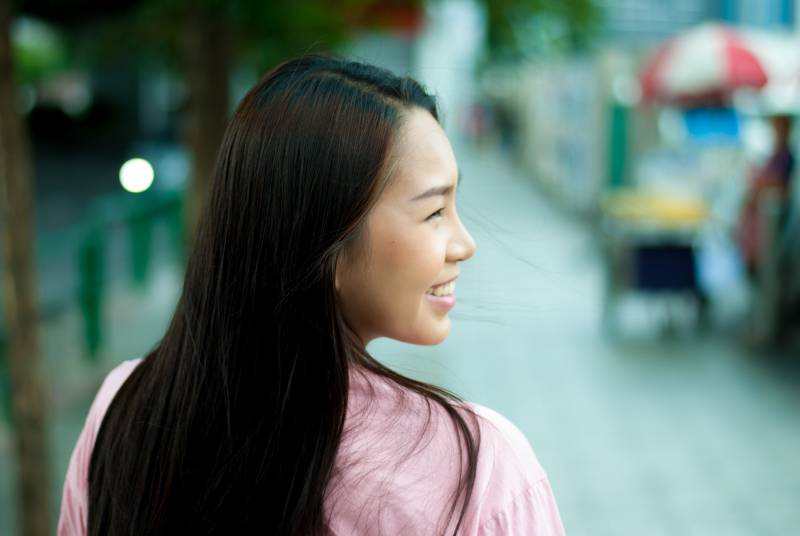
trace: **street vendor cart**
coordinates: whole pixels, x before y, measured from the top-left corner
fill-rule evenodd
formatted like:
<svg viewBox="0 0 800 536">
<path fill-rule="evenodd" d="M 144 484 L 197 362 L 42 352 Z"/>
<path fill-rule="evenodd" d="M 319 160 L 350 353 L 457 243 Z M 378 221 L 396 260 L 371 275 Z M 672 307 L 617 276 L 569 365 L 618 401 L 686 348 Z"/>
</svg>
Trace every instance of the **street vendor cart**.
<svg viewBox="0 0 800 536">
<path fill-rule="evenodd" d="M 619 299 L 625 294 L 631 292 L 651 294 L 662 296 L 679 294 L 691 296 L 696 302 L 699 319 L 704 319 L 707 312 L 707 299 L 699 284 L 696 251 L 697 234 L 708 218 L 709 210 L 705 202 L 692 197 L 629 188 L 609 194 L 602 202 L 602 227 L 605 273 L 604 324 L 607 329 L 616 329 Z"/>
</svg>

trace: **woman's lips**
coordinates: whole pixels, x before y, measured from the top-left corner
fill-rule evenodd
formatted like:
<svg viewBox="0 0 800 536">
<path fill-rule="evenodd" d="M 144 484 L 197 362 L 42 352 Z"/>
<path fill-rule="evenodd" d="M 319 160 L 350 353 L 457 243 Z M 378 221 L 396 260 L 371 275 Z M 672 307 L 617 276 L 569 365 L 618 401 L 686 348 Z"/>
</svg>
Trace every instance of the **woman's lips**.
<svg viewBox="0 0 800 536">
<path fill-rule="evenodd" d="M 455 276 L 443 282 L 432 285 L 432 287 L 430 288 L 441 286 L 456 280 L 458 277 L 458 275 Z"/>
<path fill-rule="evenodd" d="M 435 306 L 440 309 L 446 312 L 450 310 L 454 307 L 456 302 L 456 298 L 455 294 L 452 294 L 444 296 L 435 296 L 431 294 L 425 294 L 425 298 Z"/>
</svg>

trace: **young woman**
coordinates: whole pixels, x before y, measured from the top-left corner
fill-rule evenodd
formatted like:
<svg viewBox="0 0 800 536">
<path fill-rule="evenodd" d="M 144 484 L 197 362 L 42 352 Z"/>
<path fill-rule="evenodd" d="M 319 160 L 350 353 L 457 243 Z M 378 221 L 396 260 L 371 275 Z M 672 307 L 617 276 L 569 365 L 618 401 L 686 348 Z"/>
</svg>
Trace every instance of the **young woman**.
<svg viewBox="0 0 800 536">
<path fill-rule="evenodd" d="M 475 245 L 455 211 L 458 168 L 449 142 L 438 123 L 435 101 L 417 83 L 372 66 L 314 55 L 289 61 L 270 72 L 242 101 L 230 122 L 220 150 L 210 196 L 187 269 L 182 295 L 165 336 L 143 360 L 125 362 L 111 372 L 98 393 L 71 459 L 65 483 L 58 534 L 269 534 L 306 535 L 563 534 L 563 530 L 549 483 L 523 435 L 503 417 L 483 407 L 462 402 L 440 388 L 408 379 L 382 366 L 365 350 L 369 341 L 382 336 L 425 346 L 441 343 L 448 335 L 459 263 L 473 256 Z"/>
</svg>

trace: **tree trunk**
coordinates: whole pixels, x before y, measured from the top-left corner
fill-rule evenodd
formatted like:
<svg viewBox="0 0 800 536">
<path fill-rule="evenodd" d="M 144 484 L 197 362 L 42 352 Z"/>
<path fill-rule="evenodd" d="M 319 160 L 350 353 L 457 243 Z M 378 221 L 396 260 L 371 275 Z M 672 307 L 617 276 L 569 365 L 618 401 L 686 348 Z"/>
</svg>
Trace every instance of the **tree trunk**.
<svg viewBox="0 0 800 536">
<path fill-rule="evenodd" d="M 183 52 L 188 86 L 188 103 L 186 133 L 192 167 L 191 178 L 186 201 L 186 228 L 187 246 L 191 246 L 199 217 L 209 187 L 218 149 L 228 120 L 229 92 L 229 56 L 230 52 L 229 33 L 222 15 L 214 13 L 206 2 L 192 2 L 184 28 Z"/>
<path fill-rule="evenodd" d="M 22 535 L 29 536 L 50 534 L 52 530 L 50 501 L 49 460 L 45 397 L 39 351 L 37 298 L 33 240 L 32 180 L 29 147 L 26 130 L 18 111 L 12 54 L 10 46 L 11 3 L 3 0 L 0 4 L 0 232 L 5 260 L 4 278 L 5 316 L 8 333 L 8 356 L 11 385 L 12 413 L 17 461 L 17 495 L 19 502 L 19 524 Z"/>
</svg>

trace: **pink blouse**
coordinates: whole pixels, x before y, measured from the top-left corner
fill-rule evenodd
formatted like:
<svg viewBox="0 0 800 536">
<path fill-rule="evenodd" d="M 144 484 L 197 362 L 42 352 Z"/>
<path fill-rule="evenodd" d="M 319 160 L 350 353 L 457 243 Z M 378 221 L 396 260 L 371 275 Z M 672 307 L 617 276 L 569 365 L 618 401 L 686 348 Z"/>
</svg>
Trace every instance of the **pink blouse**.
<svg viewBox="0 0 800 536">
<path fill-rule="evenodd" d="M 460 467 L 458 441 L 453 425 L 444 410 L 417 395 L 398 388 L 386 380 L 361 372 L 353 372 L 351 379 L 351 389 L 344 431 L 326 500 L 329 533 L 333 536 L 369 534 L 409 534 L 420 535 L 452 533 L 459 511 L 448 521 L 448 514 Z M 459 535 L 506 535 L 549 536 L 564 535 L 564 530 L 548 479 L 524 436 L 512 423 L 494 411 L 476 404 L 467 404 L 477 415 L 481 440 L 475 484 Z M 140 360 L 123 362 L 107 376 L 94 401 L 71 457 L 64 486 L 58 530 L 59 536 L 86 535 L 88 471 L 92 448 L 105 412 L 117 391 Z"/>
</svg>

